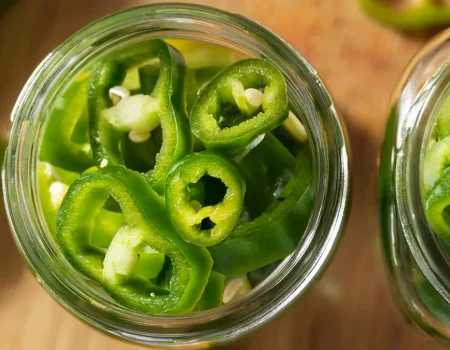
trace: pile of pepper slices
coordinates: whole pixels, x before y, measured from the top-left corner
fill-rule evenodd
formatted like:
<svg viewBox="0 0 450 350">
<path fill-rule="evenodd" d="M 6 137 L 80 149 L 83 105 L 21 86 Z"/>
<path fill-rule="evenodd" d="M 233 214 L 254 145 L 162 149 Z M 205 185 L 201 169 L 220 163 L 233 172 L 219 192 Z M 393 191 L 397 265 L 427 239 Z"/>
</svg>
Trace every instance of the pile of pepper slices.
<svg viewBox="0 0 450 350">
<path fill-rule="evenodd" d="M 122 306 L 147 314 L 172 313 L 179 314 L 220 307 L 226 279 L 244 274 L 256 273 L 286 257 L 295 250 L 305 230 L 314 201 L 311 155 L 303 126 L 289 109 L 286 83 L 281 72 L 263 59 L 245 59 L 225 67 L 196 70 L 187 68 L 182 54 L 166 42 L 157 38 L 124 46 L 107 54 L 65 86 L 54 102 L 45 124 L 40 150 L 38 175 L 41 203 L 49 226 L 66 257 L 77 270 L 99 284 Z"/>
</svg>

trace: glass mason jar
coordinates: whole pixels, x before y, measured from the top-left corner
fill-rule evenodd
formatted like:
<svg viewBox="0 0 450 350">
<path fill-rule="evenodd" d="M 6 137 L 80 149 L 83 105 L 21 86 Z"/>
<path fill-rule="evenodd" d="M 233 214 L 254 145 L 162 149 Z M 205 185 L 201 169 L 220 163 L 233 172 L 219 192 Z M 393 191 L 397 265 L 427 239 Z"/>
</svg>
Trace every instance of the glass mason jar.
<svg viewBox="0 0 450 350">
<path fill-rule="evenodd" d="M 409 64 L 393 96 L 381 157 L 379 190 L 382 250 L 393 297 L 406 317 L 434 337 L 450 345 L 450 256 L 448 250 L 428 226 L 424 213 L 422 195 L 422 176 L 424 156 L 433 126 L 445 100 L 450 98 L 450 29 L 438 35 L 416 54 Z"/>
<path fill-rule="evenodd" d="M 39 283 L 62 305 L 83 320 L 99 329 L 125 339 L 155 345 L 184 345 L 207 346 L 233 340 L 268 322 L 302 295 L 318 278 L 333 255 L 342 232 L 349 205 L 349 160 L 344 131 L 331 99 L 315 71 L 301 55 L 275 34 L 245 17 L 202 6 L 175 4 L 157 4 L 124 11 L 104 18 L 82 29 L 45 58 L 32 75 L 20 95 L 12 113 L 13 125 L 3 171 L 4 196 L 11 227 L 17 243 Z M 36 163 L 39 140 L 48 107 L 65 77 L 103 50 L 130 40 L 143 37 L 174 38 L 200 40 L 230 48 L 245 56 L 266 58 L 280 68 L 285 76 L 292 106 L 307 129 L 313 155 L 317 197 L 307 229 L 296 251 L 282 262 L 269 277 L 245 297 L 217 309 L 179 316 L 167 315 L 144 315 L 121 307 L 70 266 L 52 239 L 44 219 L 37 191 Z"/>
</svg>

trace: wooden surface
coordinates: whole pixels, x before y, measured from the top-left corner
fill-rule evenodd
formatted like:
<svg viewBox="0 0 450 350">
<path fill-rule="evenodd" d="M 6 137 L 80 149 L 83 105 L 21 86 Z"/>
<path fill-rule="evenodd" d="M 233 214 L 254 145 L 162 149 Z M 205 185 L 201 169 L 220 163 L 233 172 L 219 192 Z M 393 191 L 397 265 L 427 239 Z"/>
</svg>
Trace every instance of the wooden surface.
<svg viewBox="0 0 450 350">
<path fill-rule="evenodd" d="M 335 258 L 321 281 L 307 296 L 265 328 L 227 348 L 231 349 L 330 350 L 377 349 L 390 350 L 442 349 L 440 345 L 417 329 L 407 324 L 391 300 L 380 257 L 377 239 L 376 192 L 378 150 L 382 140 L 390 95 L 408 59 L 430 36 L 410 36 L 382 26 L 365 17 L 358 8 L 355 0 L 242 0 L 216 1 L 212 0 L 200 2 L 250 16 L 274 30 L 297 48 L 317 70 L 333 96 L 338 109 L 347 123 L 352 145 L 354 182 L 352 211 L 345 235 Z M 107 337 L 86 326 L 59 306 L 37 283 L 27 269 L 13 242 L 2 213 L 0 231 L 0 350 L 133 349 L 138 348 Z M 98 17 L 117 10 L 144 3 L 146 1 L 115 0 L 101 1 L 17 0 L 16 4 L 0 16 L 0 124 L 4 129 L 8 128 L 9 113 L 21 88 L 34 68 L 49 51 L 75 31 Z"/>
</svg>

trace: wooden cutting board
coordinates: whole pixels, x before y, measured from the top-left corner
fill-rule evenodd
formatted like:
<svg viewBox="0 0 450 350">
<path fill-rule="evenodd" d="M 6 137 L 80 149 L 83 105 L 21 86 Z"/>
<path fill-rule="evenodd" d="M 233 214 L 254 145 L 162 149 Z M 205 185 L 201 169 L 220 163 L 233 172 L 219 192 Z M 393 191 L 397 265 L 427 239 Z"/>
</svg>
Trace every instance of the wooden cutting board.
<svg viewBox="0 0 450 350">
<path fill-rule="evenodd" d="M 354 181 L 352 210 L 345 235 L 333 262 L 319 284 L 305 297 L 268 326 L 235 344 L 225 347 L 230 349 L 331 350 L 392 350 L 442 349 L 440 345 L 404 320 L 391 300 L 381 261 L 377 239 L 376 190 L 378 153 L 383 136 L 390 95 L 405 65 L 413 53 L 428 39 L 429 35 L 409 36 L 378 24 L 369 19 L 360 11 L 355 0 L 231 0 L 217 1 L 211 0 L 198 2 L 247 15 L 272 29 L 298 49 L 317 70 L 333 96 L 339 110 L 347 125 L 353 149 L 353 171 Z M 99 333 L 84 324 L 60 307 L 38 284 L 29 272 L 15 247 L 3 213 L 0 225 L 0 350 L 69 350 L 134 349 L 138 347 L 123 343 Z M 17 0 L 16 4 L 0 16 L 0 125 L 5 131 L 9 126 L 9 114 L 16 98 L 27 78 L 45 55 L 71 34 L 86 24 L 106 14 L 146 2 L 125 0 L 93 1 L 84 0 Z"/>
</svg>

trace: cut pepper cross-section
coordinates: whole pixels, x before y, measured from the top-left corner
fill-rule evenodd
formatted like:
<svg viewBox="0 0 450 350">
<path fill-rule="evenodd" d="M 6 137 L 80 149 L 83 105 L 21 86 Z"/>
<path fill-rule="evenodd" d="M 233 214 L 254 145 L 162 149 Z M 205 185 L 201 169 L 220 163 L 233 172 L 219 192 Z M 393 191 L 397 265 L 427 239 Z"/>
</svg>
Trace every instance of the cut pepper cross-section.
<svg viewBox="0 0 450 350">
<path fill-rule="evenodd" d="M 239 150 L 244 148 L 259 136 L 271 130 L 282 123 L 288 116 L 288 99 L 285 79 L 280 71 L 268 62 L 260 59 L 247 59 L 236 63 L 219 73 L 200 93 L 191 111 L 190 124 L 192 132 L 203 144 L 207 149 L 231 151 Z"/>
<path fill-rule="evenodd" d="M 236 225 L 241 214 L 245 192 L 245 179 L 240 173 L 238 166 L 230 160 L 212 151 L 205 151 L 188 156 L 175 165 L 174 169 L 169 173 L 166 184 L 165 195 L 169 217 L 176 230 L 187 241 L 198 245 L 207 246 L 217 244 L 226 238 Z"/>
<path fill-rule="evenodd" d="M 89 111 L 91 144 L 97 165 L 107 162 L 108 166 L 125 164 L 121 143 L 124 133 L 128 133 L 129 138 L 132 142 L 141 143 L 149 139 L 152 131 L 161 125 L 162 131 L 162 143 L 154 167 L 146 173 L 146 178 L 159 194 L 163 191 L 165 178 L 172 165 L 192 150 L 192 138 L 189 132 L 189 127 L 185 112 L 184 82 L 185 70 L 182 55 L 163 41 L 158 39 L 152 39 L 129 46 L 104 58 L 101 63 L 92 74 L 89 96 Z M 131 95 L 121 86 L 125 78 L 127 72 L 133 71 L 133 67 L 142 67 L 138 75 L 143 80 L 139 84 L 143 93 Z M 159 65 L 159 75 L 155 82 L 154 74 L 148 73 L 147 65 Z"/>
<path fill-rule="evenodd" d="M 154 314 L 165 312 L 182 313 L 192 310 L 200 299 L 208 281 L 213 261 L 205 248 L 189 244 L 182 240 L 174 230 L 166 213 L 164 201 L 152 189 L 143 176 L 139 173 L 120 166 L 105 167 L 97 172 L 83 174 L 73 183 L 63 201 L 57 217 L 57 238 L 66 256 L 78 270 L 99 283 L 113 298 L 126 307 L 143 313 Z M 92 244 L 91 238 L 94 228 L 95 217 L 102 209 L 110 195 L 121 207 L 125 225 L 118 230 L 107 250 L 98 247 Z M 170 279 L 167 290 L 150 281 L 163 268 L 162 253 L 170 260 Z"/>
</svg>

